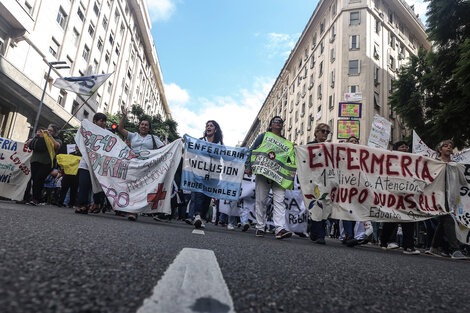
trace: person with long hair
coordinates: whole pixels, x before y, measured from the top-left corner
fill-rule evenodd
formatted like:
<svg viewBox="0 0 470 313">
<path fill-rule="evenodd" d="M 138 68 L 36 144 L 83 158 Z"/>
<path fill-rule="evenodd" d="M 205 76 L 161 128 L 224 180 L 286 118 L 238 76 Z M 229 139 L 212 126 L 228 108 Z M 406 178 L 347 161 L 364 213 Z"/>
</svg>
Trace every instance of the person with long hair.
<svg viewBox="0 0 470 313">
<path fill-rule="evenodd" d="M 124 128 L 125 121 L 128 113 L 126 108 L 121 105 L 122 115 L 120 122 L 118 126 L 118 130 L 130 143 L 131 148 L 135 153 L 139 153 L 142 150 L 154 150 L 164 146 L 164 145 L 158 137 L 152 134 L 151 122 L 146 119 L 142 119 L 139 124 L 138 132 L 130 132 Z"/>
<path fill-rule="evenodd" d="M 189 213 L 188 217 L 186 220 L 187 223 L 192 223 L 197 229 L 206 227 L 202 220 L 203 218 L 207 218 L 207 214 L 211 200 L 211 197 L 199 192 L 192 192 Z M 223 145 L 223 133 L 221 129 L 219 124 L 214 120 L 210 120 L 206 122 L 204 133 L 202 138 L 199 139 L 213 143 Z"/>
<path fill-rule="evenodd" d="M 151 122 L 149 120 L 145 119 L 140 120 L 139 125 L 138 132 L 133 132 L 129 131 L 124 128 L 125 121 L 128 113 L 126 108 L 123 106 L 121 106 L 122 116 L 120 122 L 118 126 L 118 130 L 129 144 L 131 149 L 136 153 L 139 153 L 143 150 L 154 150 L 160 148 L 164 145 L 158 137 L 152 134 Z M 129 220 L 134 221 L 137 219 L 137 213 L 127 213 L 115 211 L 121 215 L 127 215 Z"/>
<path fill-rule="evenodd" d="M 276 239 L 282 239 L 291 237 L 293 233 L 286 229 L 285 212 L 286 209 L 284 204 L 285 192 L 285 188 L 272 180 L 262 175 L 256 175 L 255 180 L 255 191 L 256 199 L 255 203 L 256 221 L 256 237 L 264 237 L 266 224 L 267 202 L 270 190 L 272 190 L 273 196 L 273 221 L 275 228 L 275 233 Z M 250 152 L 259 148 L 262 144 L 267 133 L 271 133 L 281 138 L 285 139 L 282 134 L 284 123 L 283 119 L 279 116 L 274 116 L 270 121 L 266 132 L 259 134 L 250 148 Z M 251 161 L 249 157 L 246 166 L 246 172 L 248 176 L 252 176 Z"/>
</svg>

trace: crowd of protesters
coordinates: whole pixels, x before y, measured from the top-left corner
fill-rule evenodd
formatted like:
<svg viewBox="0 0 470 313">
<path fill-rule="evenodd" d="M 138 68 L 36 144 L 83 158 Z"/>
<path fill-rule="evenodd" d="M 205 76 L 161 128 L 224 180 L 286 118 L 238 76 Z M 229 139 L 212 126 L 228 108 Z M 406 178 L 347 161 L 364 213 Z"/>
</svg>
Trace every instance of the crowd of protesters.
<svg viewBox="0 0 470 313">
<path fill-rule="evenodd" d="M 385 223 L 369 222 L 360 222 L 330 219 L 318 221 L 309 220 L 306 233 L 294 233 L 301 237 L 308 237 L 316 244 L 326 244 L 325 237 L 337 239 L 347 246 L 351 247 L 368 244 L 377 245 L 386 250 L 403 249 L 403 254 L 418 255 L 422 252 L 418 248 L 428 254 L 456 259 L 469 259 L 469 247 L 460 243 L 456 237 L 453 217 L 447 214 L 420 222 Z M 50 124 L 47 129 L 41 129 L 26 143 L 33 151 L 31 162 L 31 180 L 26 190 L 23 202 L 36 206 L 40 204 L 52 204 L 74 208 L 75 213 L 83 214 L 104 212 L 112 209 L 102 191 L 93 192 L 91 177 L 87 164 L 77 148 L 70 154 L 56 154 L 63 143 L 57 138 L 58 130 L 56 125 Z M 181 169 L 181 162 L 173 186 L 172 202 L 172 213 L 168 215 L 155 215 L 154 219 L 158 221 L 175 219 L 183 221 L 197 228 L 205 228 L 205 223 L 213 223 L 234 231 L 238 226 L 244 233 L 252 228 L 256 237 L 263 237 L 271 232 L 277 239 L 286 239 L 295 235 L 286 228 L 284 197 L 285 189 L 275 182 L 261 175 L 255 176 L 255 213 L 250 220 L 248 216 L 230 216 L 218 211 L 219 201 L 199 192 L 191 192 L 180 190 L 177 182 Z M 130 148 L 136 151 L 158 149 L 164 145 L 157 136 L 152 135 L 150 120 L 141 120 L 137 132 L 128 131 L 124 127 L 127 111 L 122 107 L 122 117 L 118 130 L 124 137 Z M 250 148 L 250 152 L 259 148 L 268 132 L 285 139 L 282 135 L 284 122 L 281 117 L 276 116 L 271 119 L 267 130 L 259 135 Z M 223 134 L 220 126 L 215 120 L 208 120 L 206 124 L 202 140 L 223 145 Z M 444 139 L 436 148 L 440 161 L 449 162 L 453 149 L 453 141 Z M 319 143 L 327 141 L 331 132 L 329 125 L 320 122 L 314 130 L 314 141 L 307 144 Z M 102 128 L 106 128 L 107 118 L 105 114 L 96 113 L 93 118 L 93 123 Z M 409 145 L 404 141 L 398 141 L 393 146 L 393 150 L 409 153 Z M 126 216 L 130 221 L 136 221 L 138 214 L 114 211 L 116 215 Z M 252 173 L 250 158 L 246 164 L 246 174 L 251 177 Z M 358 138 L 351 136 L 346 142 L 359 145 Z M 272 225 L 267 224 L 267 211 L 272 212 Z M 365 227 L 370 227 L 372 231 L 366 232 Z M 267 201 L 270 196 L 273 201 Z"/>
</svg>

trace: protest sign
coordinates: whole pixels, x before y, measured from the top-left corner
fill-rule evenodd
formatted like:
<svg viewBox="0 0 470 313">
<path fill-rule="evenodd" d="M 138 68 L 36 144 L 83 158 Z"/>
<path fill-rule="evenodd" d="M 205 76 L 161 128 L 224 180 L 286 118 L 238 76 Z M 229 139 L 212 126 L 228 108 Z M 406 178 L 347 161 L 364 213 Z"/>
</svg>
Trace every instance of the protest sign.
<svg viewBox="0 0 470 313">
<path fill-rule="evenodd" d="M 292 189 L 293 187 L 296 168 L 294 151 L 294 147 L 293 143 L 270 132 L 266 132 L 260 146 L 252 152 L 251 159 L 251 167 L 254 174 L 266 176 L 265 177 L 272 180 L 285 189 Z"/>
<path fill-rule="evenodd" d="M 391 132 L 391 122 L 377 114 L 375 114 L 370 133 L 368 141 L 368 146 L 378 148 L 387 149 Z"/>
<path fill-rule="evenodd" d="M 360 137 L 360 121 L 358 120 L 338 120 L 337 123 L 337 138 L 340 139 L 344 139 L 346 140 L 353 136 L 359 139 Z"/>
<path fill-rule="evenodd" d="M 412 152 L 420 155 L 432 158 L 437 158 L 438 156 L 437 152 L 432 149 L 431 149 L 425 144 L 414 130 L 413 131 L 413 137 Z"/>
<path fill-rule="evenodd" d="M 170 200 L 173 178 L 181 158 L 182 144 L 181 140 L 177 140 L 172 143 L 157 150 L 142 150 L 138 153 L 134 153 L 118 136 L 106 130 L 101 128 L 87 120 L 83 120 L 81 126 L 74 138 L 88 166 L 94 187 L 94 192 L 102 189 L 114 209 L 127 212 L 138 213 L 154 213 L 158 212 L 171 213 Z"/>
<path fill-rule="evenodd" d="M 199 192 L 201 192 L 210 197 L 228 200 L 237 200 L 239 196 L 241 181 L 243 177 L 245 167 L 245 163 L 248 156 L 248 148 L 236 148 L 212 143 L 199 139 L 184 135 L 185 147 L 181 185 L 181 189 Z"/>
<path fill-rule="evenodd" d="M 362 221 L 366 220 L 391 222 L 400 221 L 417 221 L 440 215 L 445 213 L 445 163 L 440 161 L 408 153 L 397 152 L 350 144 L 319 143 L 306 146 L 296 146 L 296 151 L 299 179 L 305 203 L 312 219 L 317 221 L 330 217 L 347 220 Z"/>
<path fill-rule="evenodd" d="M 294 186 L 293 190 L 286 190 L 284 204 L 285 202 L 286 210 L 285 216 L 286 220 L 286 227 L 288 231 L 300 233 L 307 233 L 308 213 L 305 207 L 300 186 L 297 175 L 294 181 Z"/>
<path fill-rule="evenodd" d="M 25 145 L 26 144 L 0 137 L 0 196 L 14 200 L 23 200 L 24 193 L 31 176 L 30 157 L 31 159 L 32 151 Z"/>
</svg>

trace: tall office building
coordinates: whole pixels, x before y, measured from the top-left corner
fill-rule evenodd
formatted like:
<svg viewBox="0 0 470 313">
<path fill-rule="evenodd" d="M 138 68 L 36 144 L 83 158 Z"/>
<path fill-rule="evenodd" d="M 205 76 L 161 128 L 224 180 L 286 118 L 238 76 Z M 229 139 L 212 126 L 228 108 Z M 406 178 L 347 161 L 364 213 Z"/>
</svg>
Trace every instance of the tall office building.
<svg viewBox="0 0 470 313">
<path fill-rule="evenodd" d="M 47 126 L 48 122 L 61 126 L 72 117 L 68 126 L 79 126 L 80 120 L 89 119 L 97 112 L 118 113 L 122 104 L 128 107 L 137 103 L 150 115 L 160 114 L 164 119 L 172 117 L 164 93 L 162 75 L 154 42 L 150 32 L 151 24 L 145 0 L 0 0 L 0 136 L 22 141 L 26 139 L 35 120 L 44 86 L 46 90 L 39 126 Z M 78 76 L 108 73 L 114 73 L 94 95 L 81 107 L 87 98 L 52 86 L 53 81 L 59 77 Z M 71 69 L 52 69 L 49 79 L 46 83 L 49 62 L 65 61 Z"/>
<path fill-rule="evenodd" d="M 430 50 L 431 44 L 427 39 L 425 28 L 412 8 L 406 4 L 405 0 L 320 0 L 317 6 L 275 82 L 245 138 L 242 145 L 246 146 L 251 144 L 259 133 L 265 131 L 271 118 L 277 114 L 284 119 L 284 137 L 298 144 L 305 144 L 314 139 L 313 130 L 318 123 L 327 123 L 333 131 L 331 139 L 334 143 L 355 133 L 359 137 L 361 145 L 367 143 L 373 118 L 377 114 L 387 119 L 392 123 L 391 142 L 401 139 L 406 134 L 406 130 L 399 116 L 395 115 L 388 104 L 388 99 L 392 91 L 392 81 L 397 78 L 398 69 L 407 62 L 409 56 L 417 53 L 420 47 Z"/>
</svg>

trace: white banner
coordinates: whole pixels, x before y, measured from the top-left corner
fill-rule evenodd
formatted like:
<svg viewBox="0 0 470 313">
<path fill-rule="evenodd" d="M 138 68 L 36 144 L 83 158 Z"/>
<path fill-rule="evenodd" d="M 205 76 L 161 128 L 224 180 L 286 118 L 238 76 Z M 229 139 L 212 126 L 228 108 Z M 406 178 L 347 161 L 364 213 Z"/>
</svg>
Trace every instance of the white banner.
<svg viewBox="0 0 470 313">
<path fill-rule="evenodd" d="M 391 131 L 391 122 L 377 114 L 375 114 L 370 133 L 368 141 L 368 146 L 372 147 L 377 148 L 387 149 L 390 137 Z"/>
<path fill-rule="evenodd" d="M 226 201 L 220 200 L 220 204 L 219 206 L 220 212 L 234 216 L 245 216 L 253 221 L 256 221 L 255 208 L 255 202 L 256 198 L 255 191 L 255 174 L 251 177 L 245 175 L 242 182 L 242 188 L 241 195 L 238 201 Z M 294 190 L 286 190 L 284 202 L 286 209 L 285 217 L 286 221 L 286 228 L 290 231 L 303 233 L 307 231 L 307 222 L 308 218 L 307 211 L 304 204 L 297 178 L 294 182 Z M 270 191 L 267 203 L 267 223 L 272 226 L 272 194 Z"/>
<path fill-rule="evenodd" d="M 317 221 L 331 217 L 338 219 L 361 221 L 365 220 L 390 222 L 403 221 L 417 221 L 445 214 L 445 171 L 446 163 L 417 155 L 350 144 L 319 143 L 306 146 L 296 146 L 296 151 L 299 179 L 305 203 L 312 219 Z"/>
<path fill-rule="evenodd" d="M 437 152 L 432 149 L 431 149 L 425 144 L 414 130 L 413 131 L 413 142 L 412 151 L 413 153 L 432 158 L 437 158 L 438 156 Z"/>
<path fill-rule="evenodd" d="M 58 88 L 68 90 L 80 94 L 90 96 L 114 73 L 107 73 L 109 74 L 93 75 L 89 76 L 71 77 L 57 78 L 52 85 Z"/>
<path fill-rule="evenodd" d="M 361 101 L 363 99 L 362 94 L 362 92 L 357 92 L 355 93 L 345 93 L 344 96 L 344 100 L 347 101 Z"/>
<path fill-rule="evenodd" d="M 181 158 L 183 144 L 181 140 L 177 140 L 172 143 L 157 150 L 142 150 L 136 154 L 116 135 L 106 130 L 101 128 L 87 120 L 84 120 L 75 138 L 77 144 L 88 165 L 93 182 L 100 185 L 114 209 L 127 212 L 140 213 L 152 213 L 161 212 L 169 214 L 171 210 L 170 204 L 173 178 Z"/>
<path fill-rule="evenodd" d="M 31 174 L 30 159 L 32 155 L 32 151 L 23 143 L 0 137 L 0 196 L 14 200 L 23 200 L 24 193 L 29 180 L 30 180 Z"/>
</svg>

